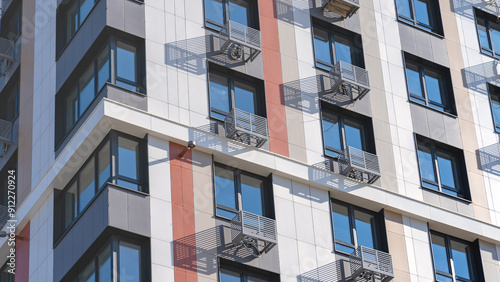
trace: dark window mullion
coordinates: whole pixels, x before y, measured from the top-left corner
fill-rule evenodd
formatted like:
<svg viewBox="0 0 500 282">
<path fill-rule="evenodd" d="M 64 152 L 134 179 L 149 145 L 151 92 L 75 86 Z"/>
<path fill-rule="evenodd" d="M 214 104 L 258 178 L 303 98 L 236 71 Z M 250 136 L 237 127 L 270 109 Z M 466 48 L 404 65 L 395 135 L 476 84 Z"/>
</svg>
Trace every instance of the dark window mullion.
<svg viewBox="0 0 500 282">
<path fill-rule="evenodd" d="M 424 97 L 423 96 L 426 106 L 429 106 L 429 102 L 428 97 L 426 84 L 425 75 L 425 69 L 421 66 L 417 67 L 419 68 L 420 79 L 421 87 L 423 91 Z"/>
<path fill-rule="evenodd" d="M 433 162 L 434 169 L 433 169 L 436 176 L 439 191 L 443 193 L 442 188 L 441 181 L 440 177 L 439 168 L 437 157 L 437 151 L 435 147 L 436 146 L 431 146 L 431 151 Z"/>
</svg>

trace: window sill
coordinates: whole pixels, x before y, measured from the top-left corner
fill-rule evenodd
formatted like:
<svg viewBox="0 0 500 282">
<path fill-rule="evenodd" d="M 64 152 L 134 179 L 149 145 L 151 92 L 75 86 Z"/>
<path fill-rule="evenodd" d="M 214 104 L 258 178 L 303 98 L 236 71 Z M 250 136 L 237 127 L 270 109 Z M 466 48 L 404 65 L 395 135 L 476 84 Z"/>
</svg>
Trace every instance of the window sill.
<svg viewBox="0 0 500 282">
<path fill-rule="evenodd" d="M 481 46 L 479 46 L 480 48 L 480 54 L 481 54 L 488 57 L 496 60 L 500 60 L 500 58 L 494 56 L 486 53 L 482 51 Z"/>
<path fill-rule="evenodd" d="M 447 197 L 455 200 L 460 201 L 467 204 L 472 204 L 472 201 L 464 198 L 462 198 L 455 196 L 439 191 L 422 186 L 421 185 L 421 189 L 435 193 L 439 195 Z"/>
<path fill-rule="evenodd" d="M 443 114 L 456 119 L 458 116 L 455 114 L 454 114 L 439 110 L 429 106 L 416 102 L 410 99 L 408 99 L 409 102 L 416 105 L 420 106 L 433 111 Z"/>
<path fill-rule="evenodd" d="M 434 36 L 439 38 L 441 39 L 445 39 L 444 35 L 442 35 L 438 33 L 430 31 L 418 26 L 407 22 L 403 20 L 399 19 L 399 17 L 398 17 L 397 21 L 406 25 L 410 26 L 419 30 L 427 33 Z"/>
</svg>

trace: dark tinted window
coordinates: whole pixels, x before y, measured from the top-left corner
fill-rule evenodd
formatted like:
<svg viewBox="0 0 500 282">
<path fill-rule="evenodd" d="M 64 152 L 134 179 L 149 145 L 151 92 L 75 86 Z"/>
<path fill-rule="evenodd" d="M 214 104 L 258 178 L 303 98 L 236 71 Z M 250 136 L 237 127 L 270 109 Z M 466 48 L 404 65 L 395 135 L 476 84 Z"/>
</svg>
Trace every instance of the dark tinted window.
<svg viewBox="0 0 500 282">
<path fill-rule="evenodd" d="M 57 54 L 59 54 L 69 42 L 83 23 L 95 5 L 99 0 L 71 0 L 62 2 L 58 9 L 57 20 Z"/>
<path fill-rule="evenodd" d="M 218 30 L 220 30 L 228 19 L 246 26 L 258 29 L 258 14 L 256 2 L 255 0 L 205 0 L 205 26 Z"/>
</svg>

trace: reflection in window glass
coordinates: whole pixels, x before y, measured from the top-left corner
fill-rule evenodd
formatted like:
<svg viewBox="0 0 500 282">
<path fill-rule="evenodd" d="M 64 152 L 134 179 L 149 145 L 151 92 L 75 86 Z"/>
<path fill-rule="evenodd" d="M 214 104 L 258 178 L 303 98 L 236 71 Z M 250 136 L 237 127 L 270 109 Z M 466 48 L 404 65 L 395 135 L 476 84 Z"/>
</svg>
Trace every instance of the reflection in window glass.
<svg viewBox="0 0 500 282">
<path fill-rule="evenodd" d="M 98 188 L 102 187 L 105 183 L 107 183 L 110 177 L 111 177 L 110 156 L 110 147 L 109 140 L 101 149 L 98 154 Z"/>
<path fill-rule="evenodd" d="M 459 172 L 461 161 L 455 153 L 443 150 L 442 145 L 438 148 L 432 141 L 429 140 L 425 141 L 418 141 L 418 158 L 422 183 L 424 187 L 440 191 L 456 197 L 463 197 L 463 189 Z M 439 179 L 437 176 L 439 173 Z"/>
<path fill-rule="evenodd" d="M 364 138 L 363 135 L 363 126 L 355 122 L 353 122 L 347 119 L 344 119 L 345 123 L 344 127 L 346 142 L 346 146 L 349 146 L 365 151 L 366 149 L 363 143 Z"/>
<path fill-rule="evenodd" d="M 432 243 L 432 248 L 434 259 L 435 269 L 443 272 L 450 273 L 449 264 L 444 237 L 433 234 L 431 235 Z"/>
<path fill-rule="evenodd" d="M 436 273 L 436 277 L 438 281 L 458 281 L 462 282 L 471 281 L 476 281 L 476 268 L 474 265 L 474 254 L 472 248 L 472 244 L 467 242 L 456 239 L 450 236 L 437 234 L 431 231 L 432 250 L 433 252 L 434 266 Z M 453 272 L 450 268 L 451 264 L 453 267 Z"/>
<path fill-rule="evenodd" d="M 94 5 L 95 0 L 80 0 L 80 25 L 83 23 L 92 9 Z"/>
<path fill-rule="evenodd" d="M 112 264 L 110 246 L 108 245 L 98 256 L 98 268 L 99 282 L 111 282 L 113 281 L 112 276 Z"/>
<path fill-rule="evenodd" d="M 94 168 L 94 158 L 91 158 L 81 171 L 78 178 L 79 182 L 79 205 L 80 213 L 84 209 L 94 196 L 95 192 Z"/>
<path fill-rule="evenodd" d="M 240 274 L 238 273 L 226 270 L 222 270 L 220 274 L 220 282 L 239 282 L 241 281 Z"/>
<path fill-rule="evenodd" d="M 349 212 L 347 207 L 336 203 L 332 203 L 332 215 L 334 232 L 335 240 L 339 240 L 348 243 L 353 243 L 352 240 L 351 229 L 349 219 Z"/>
<path fill-rule="evenodd" d="M 418 67 L 412 64 L 407 64 L 406 67 L 407 82 L 408 88 L 410 95 L 414 95 L 423 98 L 421 99 L 425 99 L 425 95 L 424 95 L 421 83 L 421 79 Z"/>
<path fill-rule="evenodd" d="M 263 191 L 263 181 L 243 174 L 241 174 L 241 183 L 242 205 L 242 209 L 249 212 L 259 215 L 264 216 L 262 195 Z"/>
<path fill-rule="evenodd" d="M 110 81 L 110 71 L 109 52 L 109 48 L 106 47 L 97 58 L 97 62 L 98 74 L 97 73 L 98 81 L 98 89 L 96 90 L 100 91 L 105 84 L 105 83 Z"/>
<path fill-rule="evenodd" d="M 140 268 L 141 264 L 140 250 L 140 246 L 124 242 L 120 242 L 119 245 L 119 281 L 124 282 L 141 282 Z"/>
<path fill-rule="evenodd" d="M 328 70 L 332 68 L 337 62 L 342 61 L 357 66 L 362 67 L 362 56 L 360 56 L 362 50 L 355 45 L 353 36 L 348 36 L 331 31 L 316 26 L 313 27 L 314 49 L 315 58 L 316 62 L 316 66 Z"/>
<path fill-rule="evenodd" d="M 66 99 L 64 107 L 65 107 L 65 119 L 66 131 L 69 131 L 73 126 L 74 124 L 79 117 L 78 109 L 79 111 L 78 102 L 78 98 L 77 89 L 76 87 L 72 89 L 70 93 Z"/>
<path fill-rule="evenodd" d="M 334 39 L 336 62 L 341 61 L 356 65 L 356 62 L 354 61 L 353 50 L 352 42 L 349 40 L 340 36 L 335 36 Z"/>
<path fill-rule="evenodd" d="M 449 101 L 452 94 L 450 89 L 446 88 L 446 79 L 442 70 L 433 69 L 427 66 L 417 64 L 408 60 L 406 62 L 406 79 L 410 100 L 418 103 L 427 105 L 440 111 L 453 112 Z"/>
<path fill-rule="evenodd" d="M 438 31 L 438 13 L 436 12 L 437 6 L 433 0 L 397 0 L 397 10 L 399 19 L 429 31 L 436 32 Z"/>
<path fill-rule="evenodd" d="M 68 189 L 65 193 L 64 195 L 65 199 L 64 206 L 64 227 L 67 228 L 73 221 L 78 213 L 77 206 L 77 182 L 75 181 Z"/>
<path fill-rule="evenodd" d="M 371 248 L 375 248 L 374 235 L 375 226 L 374 225 L 374 220 L 375 222 L 374 216 L 354 209 L 355 219 L 355 223 L 357 239 L 357 244 L 360 246 L 365 246 Z"/>
<path fill-rule="evenodd" d="M 476 9 L 476 24 L 481 52 L 490 56 L 494 56 L 500 59 L 500 25 L 495 17 L 491 15 L 480 10 Z"/>
<path fill-rule="evenodd" d="M 95 91 L 94 86 L 95 88 L 94 81 L 94 72 L 93 65 L 92 65 L 85 71 L 79 82 L 79 94 L 80 98 L 79 102 L 80 108 L 80 115 L 84 114 L 83 113 L 88 107 L 91 103 L 94 98 Z"/>
<path fill-rule="evenodd" d="M 498 131 L 499 129 L 500 131 L 500 90 L 497 89 L 490 85 L 490 95 L 491 107 L 493 115 L 494 125 Z"/>
<path fill-rule="evenodd" d="M 234 174 L 232 171 L 222 168 L 218 166 L 215 166 L 215 179 L 216 201 L 218 206 L 222 206 L 227 207 L 234 210 L 238 210 L 236 193 L 234 179 Z"/>
<path fill-rule="evenodd" d="M 341 138 L 339 121 L 337 117 L 333 116 L 327 117 L 327 115 L 324 115 L 322 120 L 323 124 L 323 131 L 325 146 L 327 153 L 331 153 L 328 155 L 335 156 L 339 154 L 334 151 L 340 152 L 342 149 L 342 142 Z"/>
<path fill-rule="evenodd" d="M 119 175 L 135 180 L 138 180 L 139 173 L 138 168 L 139 170 L 138 161 L 139 161 L 138 154 L 138 146 L 139 146 L 138 142 L 122 137 L 118 137 L 118 163 Z"/>
<path fill-rule="evenodd" d="M 235 104 L 236 108 L 252 114 L 257 114 L 256 110 L 256 92 L 254 88 L 250 86 L 243 84 L 244 83 L 235 82 L 235 88 L 234 86 L 235 96 Z"/>
<path fill-rule="evenodd" d="M 399 15 L 410 19 L 413 18 L 412 12 L 409 0 L 397 0 L 397 11 Z"/>
<path fill-rule="evenodd" d="M 95 265 L 93 260 L 92 262 L 88 264 L 79 276 L 78 282 L 94 282 L 96 281 L 95 272 Z"/>
<path fill-rule="evenodd" d="M 237 22 L 246 26 L 250 26 L 249 23 L 249 3 L 245 1 L 237 0 L 229 0 L 228 4 L 229 12 L 229 16 L 230 20 Z"/>
<path fill-rule="evenodd" d="M 220 25 L 221 27 L 224 23 L 224 8 L 223 1 L 219 0 L 205 0 L 205 16 L 207 21 L 211 21 L 216 23 Z M 217 26 L 211 25 L 209 27 L 218 28 Z"/>
<path fill-rule="evenodd" d="M 122 42 L 118 41 L 117 44 L 117 55 L 116 59 L 117 69 L 117 79 L 116 84 L 122 87 L 124 87 L 133 91 L 136 91 L 137 74 L 136 73 L 136 47 L 126 44 Z"/>
<path fill-rule="evenodd" d="M 210 74 L 209 90 L 210 92 L 210 106 L 212 110 L 212 116 L 223 120 L 230 111 L 231 106 L 230 105 L 230 97 L 227 78 L 214 74 Z"/>
<path fill-rule="evenodd" d="M 79 26 L 78 13 L 78 1 L 72 1 L 71 5 L 68 9 L 66 13 L 67 25 L 67 43 L 69 40 L 74 34 Z"/>
</svg>

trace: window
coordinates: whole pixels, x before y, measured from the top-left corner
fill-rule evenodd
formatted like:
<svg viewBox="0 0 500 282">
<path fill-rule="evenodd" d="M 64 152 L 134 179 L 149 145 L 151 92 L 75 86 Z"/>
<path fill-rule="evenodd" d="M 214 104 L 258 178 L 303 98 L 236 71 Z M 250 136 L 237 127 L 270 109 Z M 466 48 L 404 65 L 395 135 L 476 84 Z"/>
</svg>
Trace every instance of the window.
<svg viewBox="0 0 500 282">
<path fill-rule="evenodd" d="M 341 30 L 337 27 L 331 26 L 328 28 L 321 24 L 315 23 L 313 26 L 314 50 L 316 66 L 329 71 L 339 60 L 350 64 L 364 68 L 363 52 L 362 49 L 361 36 L 344 30 Z"/>
<path fill-rule="evenodd" d="M 258 80 L 234 75 L 231 73 L 215 71 L 211 70 L 209 74 L 209 83 L 210 103 L 211 117 L 221 120 L 224 120 L 225 118 L 233 108 L 237 108 L 246 112 L 265 117 L 265 105 L 263 91 L 263 82 Z"/>
<path fill-rule="evenodd" d="M 410 101 L 425 105 L 434 109 L 454 114 L 455 113 L 453 96 L 450 77 L 449 70 L 431 63 L 415 57 L 409 54 L 405 54 L 406 59 L 405 63 L 406 67 L 406 72 L 407 88 Z"/>
<path fill-rule="evenodd" d="M 83 269 L 79 270 L 72 282 L 109 282 L 113 281 L 130 282 L 134 282 L 147 281 L 146 276 L 145 257 L 146 259 L 146 244 L 119 237 L 114 237 L 109 241 L 105 245 L 90 261 L 86 263 Z"/>
<path fill-rule="evenodd" d="M 272 206 L 272 194 L 270 186 L 266 178 L 220 164 L 216 163 L 214 167 L 215 196 L 216 204 L 216 215 L 226 218 L 231 219 L 241 210 L 267 217 L 274 218 Z"/>
<path fill-rule="evenodd" d="M 105 139 L 98 147 L 76 174 L 67 186 L 61 191 L 57 193 L 55 202 L 60 216 L 56 218 L 56 237 L 59 238 L 73 223 L 76 219 L 86 208 L 104 186 L 108 183 L 112 183 L 119 186 L 137 191 L 147 192 L 146 183 L 146 172 L 147 166 L 145 165 L 146 155 L 145 142 L 137 138 L 113 131 Z"/>
<path fill-rule="evenodd" d="M 488 84 L 489 91 L 490 95 L 490 104 L 492 112 L 495 130 L 500 133 L 500 88 Z"/>
<path fill-rule="evenodd" d="M 15 276 L 14 274 L 15 268 L 12 268 L 12 266 L 9 266 L 9 258 L 6 263 L 0 268 L 0 281 L 3 282 L 15 282 L 14 280 Z"/>
<path fill-rule="evenodd" d="M 464 159 L 463 154 L 460 150 L 451 147 L 419 136 L 417 136 L 417 143 L 418 157 L 420 172 L 422 187 L 445 193 L 452 196 L 463 198 L 469 197 L 464 193 L 468 188 Z"/>
<path fill-rule="evenodd" d="M 19 110 L 19 81 L 17 73 L 16 78 L 12 78 L 2 92 L 0 98 L 0 119 L 12 122 L 17 118 Z M 10 82 L 14 82 L 11 84 Z"/>
<path fill-rule="evenodd" d="M 241 264 L 230 261 L 222 260 L 221 258 L 220 262 L 219 279 L 220 282 L 275 282 L 279 281 L 279 275 Z"/>
<path fill-rule="evenodd" d="M 472 243 L 468 242 L 443 234 L 437 232 L 431 231 L 432 250 L 436 280 L 442 282 L 464 282 L 479 281 L 478 276 L 480 267 L 476 266 L 475 248 Z"/>
<path fill-rule="evenodd" d="M 476 24 L 479 42 L 480 48 L 481 53 L 498 58 L 500 58 L 500 23 L 498 23 L 497 17 L 489 14 L 475 8 Z"/>
<path fill-rule="evenodd" d="M 372 212 L 359 207 L 342 202 L 337 200 L 331 199 L 332 222 L 334 237 L 334 246 L 335 250 L 341 252 L 349 254 L 353 252 L 358 246 L 365 246 L 374 249 L 381 249 L 382 243 L 377 232 L 381 225 L 379 221 L 377 213 Z"/>
<path fill-rule="evenodd" d="M 397 10 L 399 20 L 410 24 L 431 32 L 442 34 L 438 2 L 437 0 L 396 0 Z"/>
<path fill-rule="evenodd" d="M 256 0 L 205 0 L 205 25 L 210 28 L 220 30 L 224 25 L 228 19 L 235 22 L 257 29 L 258 29 L 258 20 L 257 16 L 258 14 Z"/>
<path fill-rule="evenodd" d="M 60 5 L 58 9 L 57 16 L 57 54 L 60 54 L 64 48 L 74 36 L 89 14 L 95 5 L 99 0 L 71 0 L 67 1 L 63 1 Z"/>
<path fill-rule="evenodd" d="M 373 132 L 370 119 L 353 113 L 351 113 L 336 107 L 335 108 L 329 107 L 325 104 L 322 104 L 322 120 L 323 136 L 325 155 L 335 158 L 348 146 L 372 153 L 374 153 L 374 149 Z"/>
<path fill-rule="evenodd" d="M 143 44 L 133 43 L 112 37 L 91 61 L 90 65 L 86 65 L 84 70 L 79 73 L 79 77 L 71 79 L 60 89 L 57 100 L 57 110 L 65 117 L 58 121 L 58 125 L 56 131 L 56 144 L 60 143 L 66 134 L 70 132 L 74 126 L 83 115 L 107 83 L 113 84 L 135 92 L 145 92 L 143 80 L 145 67 L 142 57 L 143 51 Z M 111 54 L 115 54 L 114 58 Z M 112 73 L 116 75 L 111 76 Z"/>
<path fill-rule="evenodd" d="M 2 14 L 2 23 L 1 36 L 8 39 L 15 42 L 20 35 L 22 31 L 22 26 L 21 28 L 22 20 L 21 22 L 22 14 L 22 1 L 13 1 L 8 7 L 8 13 Z"/>
</svg>

